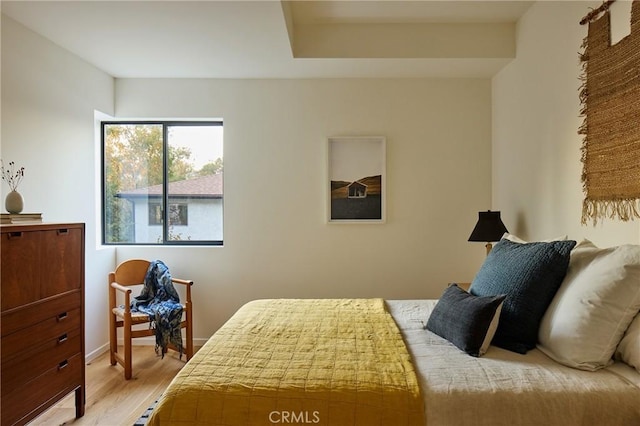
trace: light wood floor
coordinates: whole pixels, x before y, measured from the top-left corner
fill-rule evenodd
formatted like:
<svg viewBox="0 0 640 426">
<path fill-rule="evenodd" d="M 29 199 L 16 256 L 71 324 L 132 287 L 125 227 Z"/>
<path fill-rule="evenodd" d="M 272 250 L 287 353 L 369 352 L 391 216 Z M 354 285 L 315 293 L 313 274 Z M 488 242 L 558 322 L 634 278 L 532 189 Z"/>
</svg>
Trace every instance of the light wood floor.
<svg viewBox="0 0 640 426">
<path fill-rule="evenodd" d="M 33 421 L 31 425 L 90 425 L 123 426 L 132 425 L 140 416 L 161 394 L 176 374 L 185 364 L 185 356 L 180 360 L 176 351 L 169 351 L 163 359 L 155 354 L 153 346 L 133 346 L 133 378 L 128 381 L 124 379 L 123 368 L 118 365 L 110 366 L 108 351 L 86 365 L 86 398 L 85 415 L 81 418 L 75 419 L 74 393 L 72 393 Z"/>
</svg>

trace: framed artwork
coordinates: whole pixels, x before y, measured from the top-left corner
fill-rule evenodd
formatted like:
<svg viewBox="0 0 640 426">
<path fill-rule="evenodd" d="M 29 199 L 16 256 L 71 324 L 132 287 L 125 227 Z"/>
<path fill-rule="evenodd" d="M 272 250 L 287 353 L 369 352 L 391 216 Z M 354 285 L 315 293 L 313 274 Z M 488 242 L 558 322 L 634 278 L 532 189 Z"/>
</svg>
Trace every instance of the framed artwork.
<svg viewBox="0 0 640 426">
<path fill-rule="evenodd" d="M 329 223 L 384 223 L 385 219 L 386 179 L 386 141 L 384 137 L 378 136 L 362 136 L 352 137 L 328 137 L 328 188 L 327 217 Z"/>
</svg>

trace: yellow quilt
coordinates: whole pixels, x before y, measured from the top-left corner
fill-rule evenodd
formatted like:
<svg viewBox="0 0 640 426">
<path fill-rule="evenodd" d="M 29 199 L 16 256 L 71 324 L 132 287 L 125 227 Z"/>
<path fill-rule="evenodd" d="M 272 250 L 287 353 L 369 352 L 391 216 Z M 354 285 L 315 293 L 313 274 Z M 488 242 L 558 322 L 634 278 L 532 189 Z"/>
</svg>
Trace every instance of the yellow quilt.
<svg viewBox="0 0 640 426">
<path fill-rule="evenodd" d="M 232 426 L 290 424 L 341 425 L 425 425 L 423 404 L 413 364 L 400 332 L 382 299 L 275 299 L 253 301 L 244 306 L 200 349 L 175 378 L 163 395 L 149 420 L 148 425 L 225 425 Z"/>
</svg>

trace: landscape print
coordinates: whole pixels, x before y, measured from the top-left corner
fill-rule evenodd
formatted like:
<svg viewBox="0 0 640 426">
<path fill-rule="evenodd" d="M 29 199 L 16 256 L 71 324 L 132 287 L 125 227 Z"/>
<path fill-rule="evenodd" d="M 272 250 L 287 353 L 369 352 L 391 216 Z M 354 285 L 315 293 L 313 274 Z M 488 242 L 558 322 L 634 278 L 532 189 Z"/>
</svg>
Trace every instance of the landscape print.
<svg viewBox="0 0 640 426">
<path fill-rule="evenodd" d="M 385 160 L 385 141 L 383 137 L 340 137 L 329 139 L 329 175 L 330 179 L 329 220 L 333 222 L 339 221 L 352 222 L 382 222 L 384 218 L 384 182 Z"/>
</svg>

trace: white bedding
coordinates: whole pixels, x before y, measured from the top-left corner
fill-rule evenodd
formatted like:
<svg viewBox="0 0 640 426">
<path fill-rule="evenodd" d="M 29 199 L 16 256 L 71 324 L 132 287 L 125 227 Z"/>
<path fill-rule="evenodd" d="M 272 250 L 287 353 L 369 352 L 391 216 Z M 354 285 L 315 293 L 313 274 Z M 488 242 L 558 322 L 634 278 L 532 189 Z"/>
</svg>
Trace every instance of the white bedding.
<svg viewBox="0 0 640 426">
<path fill-rule="evenodd" d="M 455 425 L 491 426 L 506 425 L 595 425 L 640 425 L 640 375 L 632 368 L 620 362 L 596 372 L 578 370 L 558 364 L 536 349 L 522 355 L 491 346 L 482 358 L 471 357 L 440 337 L 425 330 L 424 326 L 437 300 L 388 300 L 387 304 L 406 341 L 416 366 L 423 395 L 428 426 Z"/>
</svg>

